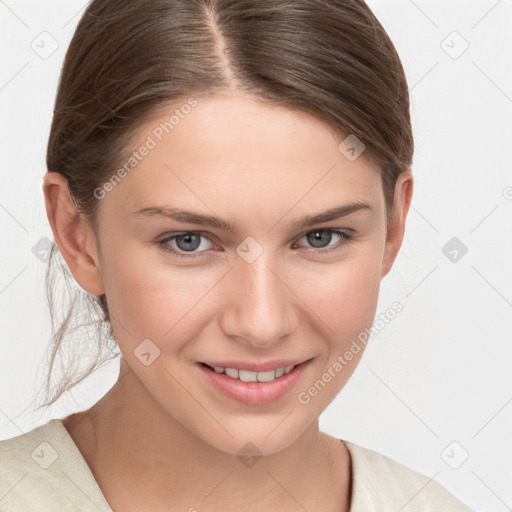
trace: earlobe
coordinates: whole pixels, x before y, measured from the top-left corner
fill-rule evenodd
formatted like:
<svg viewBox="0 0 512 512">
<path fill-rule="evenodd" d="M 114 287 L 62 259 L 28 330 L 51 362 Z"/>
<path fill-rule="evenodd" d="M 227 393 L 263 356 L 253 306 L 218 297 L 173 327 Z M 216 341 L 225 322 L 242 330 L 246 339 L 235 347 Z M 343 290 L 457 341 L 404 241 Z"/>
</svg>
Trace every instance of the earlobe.
<svg viewBox="0 0 512 512">
<path fill-rule="evenodd" d="M 408 170 L 399 175 L 396 184 L 391 219 L 386 242 L 382 265 L 382 278 L 389 272 L 397 256 L 404 237 L 406 220 L 412 198 L 413 188 L 413 177 L 411 172 Z"/>
<path fill-rule="evenodd" d="M 101 269 L 98 256 L 96 236 L 89 223 L 85 214 L 77 212 L 69 191 L 66 177 L 56 172 L 49 172 L 45 175 L 42 188 L 44 193 L 47 216 L 52 230 L 55 242 L 62 256 L 66 262 L 71 272 L 80 286 L 93 295 L 101 295 L 105 292 L 101 275 Z"/>
</svg>

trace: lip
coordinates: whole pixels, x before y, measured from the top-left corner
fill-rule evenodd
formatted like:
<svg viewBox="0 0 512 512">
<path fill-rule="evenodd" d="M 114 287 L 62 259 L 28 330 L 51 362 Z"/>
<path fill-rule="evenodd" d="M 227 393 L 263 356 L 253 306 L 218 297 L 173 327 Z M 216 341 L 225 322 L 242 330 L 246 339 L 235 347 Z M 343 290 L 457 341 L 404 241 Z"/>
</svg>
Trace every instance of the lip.
<svg viewBox="0 0 512 512">
<path fill-rule="evenodd" d="M 271 382 L 244 382 L 238 379 L 234 379 L 223 374 L 216 372 L 204 365 L 213 366 L 211 363 L 197 363 L 197 367 L 206 380 L 206 384 L 212 384 L 215 389 L 229 398 L 243 404 L 253 406 L 263 406 L 277 401 L 289 393 L 296 384 L 304 371 L 312 360 L 312 359 L 297 363 L 289 361 L 275 361 L 258 365 L 252 364 L 243 364 L 233 361 L 220 363 L 215 363 L 215 366 L 220 366 L 227 364 L 226 368 L 236 368 L 250 371 L 265 371 L 293 364 L 297 364 L 295 368 L 288 373 L 278 378 Z M 261 368 L 256 370 L 252 368 Z M 207 387 L 211 389 L 212 385 Z"/>
</svg>

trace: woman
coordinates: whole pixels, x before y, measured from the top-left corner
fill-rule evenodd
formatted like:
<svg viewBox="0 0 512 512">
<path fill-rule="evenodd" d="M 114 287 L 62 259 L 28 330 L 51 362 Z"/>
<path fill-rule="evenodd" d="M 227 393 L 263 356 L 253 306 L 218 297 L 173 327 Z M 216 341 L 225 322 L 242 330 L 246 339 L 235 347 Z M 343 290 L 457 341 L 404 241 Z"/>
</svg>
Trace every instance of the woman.
<svg viewBox="0 0 512 512">
<path fill-rule="evenodd" d="M 87 7 L 68 50 L 59 86 L 48 147 L 44 192 L 48 217 L 58 249 L 78 284 L 97 300 L 122 355 L 118 383 L 90 409 L 50 422 L 22 436 L 1 442 L 3 495 L 0 510 L 152 510 L 290 510 L 358 511 L 381 510 L 470 510 L 437 483 L 377 453 L 320 432 L 317 418 L 349 380 L 365 349 L 360 337 L 373 323 L 381 280 L 392 266 L 401 245 L 413 189 L 411 170 L 413 147 L 407 84 L 399 57 L 383 28 L 362 0 L 333 1 L 95 0 Z"/>
</svg>

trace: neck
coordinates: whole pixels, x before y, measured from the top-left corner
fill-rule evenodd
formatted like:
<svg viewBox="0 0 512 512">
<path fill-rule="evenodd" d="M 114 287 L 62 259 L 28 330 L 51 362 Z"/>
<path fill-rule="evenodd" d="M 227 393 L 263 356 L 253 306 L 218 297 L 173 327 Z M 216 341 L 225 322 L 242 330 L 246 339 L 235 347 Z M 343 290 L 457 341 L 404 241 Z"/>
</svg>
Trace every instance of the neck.
<svg viewBox="0 0 512 512">
<path fill-rule="evenodd" d="M 127 365 L 122 363 L 118 382 L 105 396 L 90 409 L 67 418 L 63 422 L 88 464 L 106 499 L 114 510 L 161 510 L 200 511 L 226 509 L 226 503 L 232 510 L 314 510 L 324 503 L 323 510 L 348 511 L 350 502 L 350 455 L 341 441 L 319 432 L 318 421 L 309 427 L 287 448 L 275 454 L 252 458 L 234 455 L 218 450 L 186 429 L 157 404 Z"/>
</svg>

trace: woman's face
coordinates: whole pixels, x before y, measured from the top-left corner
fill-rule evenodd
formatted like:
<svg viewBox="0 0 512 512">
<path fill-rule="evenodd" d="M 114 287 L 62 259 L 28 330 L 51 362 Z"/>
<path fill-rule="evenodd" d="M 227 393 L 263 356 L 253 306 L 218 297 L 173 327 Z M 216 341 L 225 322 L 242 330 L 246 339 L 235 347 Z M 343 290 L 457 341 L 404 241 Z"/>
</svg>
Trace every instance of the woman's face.
<svg viewBox="0 0 512 512">
<path fill-rule="evenodd" d="M 220 450 L 235 454 L 249 442 L 261 453 L 273 453 L 285 448 L 317 423 L 318 417 L 348 380 L 364 351 L 351 348 L 360 333 L 371 326 L 375 314 L 380 282 L 395 254 L 387 254 L 384 197 L 379 173 L 356 151 L 340 151 L 341 140 L 325 124 L 307 115 L 240 96 L 196 98 L 185 107 L 174 106 L 144 125 L 133 148 L 137 152 L 130 164 L 100 191 L 98 257 L 115 336 L 123 356 L 151 397 L 150 407 L 156 407 L 186 429 Z M 351 205 L 344 215 L 311 223 L 302 219 Z M 283 367 L 305 363 L 281 377 Z M 227 374 L 210 369 L 206 365 L 228 368 Z M 239 378 L 266 380 L 271 382 L 245 382 Z M 343 356 L 351 349 L 353 357 L 349 362 Z M 317 382 L 317 391 L 308 391 Z"/>
</svg>

